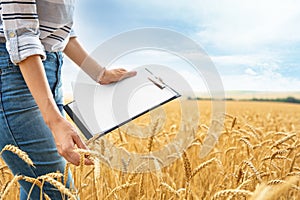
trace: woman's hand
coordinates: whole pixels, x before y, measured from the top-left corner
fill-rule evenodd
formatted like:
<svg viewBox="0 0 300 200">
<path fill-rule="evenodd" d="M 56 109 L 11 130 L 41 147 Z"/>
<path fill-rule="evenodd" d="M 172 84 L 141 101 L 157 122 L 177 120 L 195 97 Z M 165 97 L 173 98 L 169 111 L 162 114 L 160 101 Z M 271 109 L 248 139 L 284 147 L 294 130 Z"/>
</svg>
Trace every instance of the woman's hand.
<svg viewBox="0 0 300 200">
<path fill-rule="evenodd" d="M 80 163 L 80 155 L 74 150 L 78 149 L 76 148 L 87 149 L 87 147 L 83 142 L 79 136 L 76 129 L 65 119 L 61 118 L 52 124 L 48 124 L 53 134 L 55 142 L 57 147 L 58 153 L 71 163 L 78 166 Z M 93 164 L 93 162 L 87 158 L 85 158 L 84 163 L 84 164 L 89 165 Z"/>
<path fill-rule="evenodd" d="M 100 79 L 99 83 L 103 85 L 109 84 L 115 82 L 120 81 L 127 78 L 135 76 L 137 72 L 135 71 L 128 71 L 124 69 L 120 68 L 118 69 L 106 70 Z"/>
</svg>

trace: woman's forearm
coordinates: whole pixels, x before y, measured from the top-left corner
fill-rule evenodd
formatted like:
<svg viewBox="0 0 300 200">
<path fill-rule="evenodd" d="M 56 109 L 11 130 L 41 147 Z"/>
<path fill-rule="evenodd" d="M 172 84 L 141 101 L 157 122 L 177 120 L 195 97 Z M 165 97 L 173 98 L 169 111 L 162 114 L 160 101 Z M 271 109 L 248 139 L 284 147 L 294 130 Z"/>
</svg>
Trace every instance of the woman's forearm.
<svg viewBox="0 0 300 200">
<path fill-rule="evenodd" d="M 73 150 L 77 147 L 87 149 L 86 145 L 82 141 L 77 133 L 76 129 L 66 120 L 62 117 L 59 111 L 52 94 L 46 76 L 44 69 L 43 64 L 39 55 L 34 55 L 29 57 L 23 61 L 19 63 L 20 70 L 28 87 L 40 110 L 44 120 L 50 129 L 52 133 L 57 147 L 58 153 L 64 157 L 68 161 L 76 165 L 80 165 L 79 164 L 80 157 L 78 153 Z M 92 164 L 92 161 L 85 159 L 85 164 Z"/>
<path fill-rule="evenodd" d="M 80 44 L 76 37 L 73 37 L 69 39 L 69 41 L 64 50 L 64 53 L 74 62 L 79 66 L 81 66 L 84 60 L 88 57 L 88 53 L 87 52 Z"/>
<path fill-rule="evenodd" d="M 64 53 L 95 81 L 98 83 L 103 84 L 108 84 L 122 80 L 136 75 L 135 71 L 128 71 L 122 68 L 118 69 L 107 70 L 99 64 L 86 52 L 77 39 L 77 38 L 72 37 L 69 41 L 64 51 Z"/>
<path fill-rule="evenodd" d="M 58 109 L 55 102 L 48 83 L 44 69 L 43 64 L 39 55 L 34 55 L 29 57 L 23 61 L 19 63 L 20 70 L 29 89 L 39 108 L 44 119 L 44 120 L 49 127 L 58 120 L 62 118 Z"/>
<path fill-rule="evenodd" d="M 86 73 L 94 80 L 97 82 L 99 82 L 105 71 L 105 68 L 101 67 L 87 52 L 82 46 L 77 39 L 78 38 L 72 37 L 69 41 L 64 50 L 64 53 L 76 64 Z"/>
</svg>

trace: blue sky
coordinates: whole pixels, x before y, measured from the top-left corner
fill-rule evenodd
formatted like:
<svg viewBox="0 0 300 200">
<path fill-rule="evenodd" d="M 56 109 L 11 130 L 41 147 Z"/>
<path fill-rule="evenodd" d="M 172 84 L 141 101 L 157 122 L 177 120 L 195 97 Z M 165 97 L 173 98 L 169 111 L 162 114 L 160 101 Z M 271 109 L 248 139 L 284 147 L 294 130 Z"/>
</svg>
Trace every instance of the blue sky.
<svg viewBox="0 0 300 200">
<path fill-rule="evenodd" d="M 80 39 L 88 51 L 92 51 L 100 44 L 111 37 L 125 31 L 145 27 L 158 27 L 171 29 L 179 32 L 189 37 L 199 43 L 211 58 L 218 70 L 222 79 L 225 90 L 247 90 L 270 91 L 300 91 L 300 1 L 294 0 L 242 0 L 176 0 L 153 0 L 149 1 L 133 0 L 89 0 L 87 1 L 77 1 L 75 29 Z"/>
</svg>

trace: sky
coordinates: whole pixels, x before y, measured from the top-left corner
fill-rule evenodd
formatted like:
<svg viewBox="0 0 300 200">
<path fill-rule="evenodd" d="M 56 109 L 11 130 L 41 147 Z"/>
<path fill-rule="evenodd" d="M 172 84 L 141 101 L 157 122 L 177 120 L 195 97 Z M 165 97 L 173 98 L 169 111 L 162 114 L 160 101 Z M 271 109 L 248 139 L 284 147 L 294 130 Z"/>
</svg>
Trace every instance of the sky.
<svg viewBox="0 0 300 200">
<path fill-rule="evenodd" d="M 153 0 L 149 1 L 133 0 L 90 0 L 86 1 L 77 1 L 75 13 L 75 30 L 80 40 L 89 52 L 92 52 L 95 48 L 108 39 L 123 32 L 138 28 L 151 27 L 165 28 L 176 31 L 190 38 L 199 44 L 211 58 L 219 73 L 226 91 L 233 90 L 262 91 L 300 91 L 300 1 L 296 0 L 196 0 Z M 184 74 L 194 86 L 201 85 L 201 80 L 182 65 L 179 72 Z M 65 85 L 74 79 L 75 69 L 70 62 L 66 60 L 68 67 L 64 72 L 67 76 Z M 141 58 L 139 64 L 143 64 Z"/>
</svg>

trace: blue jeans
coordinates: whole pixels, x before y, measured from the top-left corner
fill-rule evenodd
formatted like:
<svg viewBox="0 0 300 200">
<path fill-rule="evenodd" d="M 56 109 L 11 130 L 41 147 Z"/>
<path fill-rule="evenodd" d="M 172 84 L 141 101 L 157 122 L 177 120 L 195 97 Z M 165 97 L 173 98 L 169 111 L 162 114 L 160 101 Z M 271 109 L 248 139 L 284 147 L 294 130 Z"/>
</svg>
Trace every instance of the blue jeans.
<svg viewBox="0 0 300 200">
<path fill-rule="evenodd" d="M 17 156 L 9 151 L 5 151 L 2 155 L 2 157 L 14 175 L 22 175 L 36 178 L 51 172 L 59 172 L 64 173 L 65 161 L 58 153 L 52 134 L 50 130 L 45 123 L 39 110 L 21 74 L 19 67 L 10 62 L 9 55 L 4 44 L 0 42 L 0 139 L 0 150 L 7 144 L 15 145 L 20 149 L 26 152 L 34 163 L 35 167 L 29 166 Z M 63 56 L 61 52 L 47 53 L 47 60 L 43 62 L 49 84 L 54 98 L 59 109 L 63 114 L 63 98 L 62 93 L 61 70 Z M 42 190 L 52 199 L 62 199 L 61 193 L 49 183 L 45 183 Z M 21 187 L 20 192 L 20 199 L 25 200 L 32 186 L 32 184 L 22 180 L 19 182 Z M 40 190 L 36 185 L 31 193 L 30 198 L 35 200 L 40 199 Z M 31 66 L 33 71 L 35 66 Z M 69 172 L 69 180 L 71 179 Z"/>
</svg>

